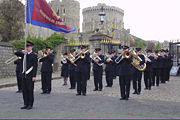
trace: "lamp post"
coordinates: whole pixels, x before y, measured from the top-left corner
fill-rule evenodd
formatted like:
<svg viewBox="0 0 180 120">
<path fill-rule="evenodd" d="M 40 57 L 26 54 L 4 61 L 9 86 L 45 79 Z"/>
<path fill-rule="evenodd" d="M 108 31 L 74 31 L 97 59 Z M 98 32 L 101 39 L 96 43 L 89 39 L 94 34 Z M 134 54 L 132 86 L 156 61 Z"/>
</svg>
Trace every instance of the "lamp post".
<svg viewBox="0 0 180 120">
<path fill-rule="evenodd" d="M 103 25 L 104 21 L 106 15 L 104 11 L 104 7 L 102 5 L 101 9 L 100 13 L 99 13 L 101 25 Z"/>
</svg>

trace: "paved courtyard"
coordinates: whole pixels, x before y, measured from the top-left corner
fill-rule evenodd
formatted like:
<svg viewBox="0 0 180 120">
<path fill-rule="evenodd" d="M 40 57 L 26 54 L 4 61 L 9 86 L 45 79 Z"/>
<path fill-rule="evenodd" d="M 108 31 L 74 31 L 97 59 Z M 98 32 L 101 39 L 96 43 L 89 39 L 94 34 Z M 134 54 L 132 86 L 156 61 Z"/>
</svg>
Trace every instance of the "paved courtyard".
<svg viewBox="0 0 180 120">
<path fill-rule="evenodd" d="M 68 90 L 69 86 L 62 86 L 64 80 L 60 79 L 53 80 L 53 87 L 52 94 L 48 95 L 41 95 L 41 83 L 37 82 L 35 85 L 35 100 L 34 109 L 28 111 L 26 110 L 22 110 L 19 108 L 23 105 L 22 96 L 23 95 L 15 93 L 18 87 L 9 87 L 0 89 L 0 119 L 5 118 L 66 118 L 151 118 L 169 118 L 173 119 L 180 118 L 180 77 L 171 77 L 171 81 L 166 84 L 162 84 L 158 87 L 153 87 L 151 91 L 144 91 L 144 81 L 142 81 L 142 94 L 140 95 L 133 95 L 131 90 L 130 101 L 119 101 L 120 94 L 118 77 L 115 81 L 114 79 L 114 84 L 112 88 L 104 88 L 102 92 L 93 92 L 94 87 L 93 82 L 93 75 L 88 82 L 87 92 L 87 96 L 76 96 L 76 90 Z M 105 87 L 105 78 L 103 78 L 104 85 Z"/>
</svg>

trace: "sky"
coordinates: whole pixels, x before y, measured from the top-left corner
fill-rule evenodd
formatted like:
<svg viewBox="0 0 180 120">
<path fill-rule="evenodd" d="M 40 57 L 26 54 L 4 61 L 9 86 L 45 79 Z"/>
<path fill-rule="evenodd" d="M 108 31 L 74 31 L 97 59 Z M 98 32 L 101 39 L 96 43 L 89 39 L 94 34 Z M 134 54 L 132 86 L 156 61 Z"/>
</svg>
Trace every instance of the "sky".
<svg viewBox="0 0 180 120">
<path fill-rule="evenodd" d="M 157 40 L 162 42 L 165 40 L 169 40 L 167 41 L 180 39 L 180 0 L 76 0 L 80 2 L 81 10 L 86 7 L 95 6 L 99 3 L 106 3 L 107 5 L 114 6 L 118 7 L 124 10 L 124 25 L 126 29 L 130 29 L 131 34 L 132 34 L 145 40 Z M 82 14 L 81 12 L 81 24 L 82 22 Z M 46 0 L 48 2 L 52 0 Z"/>
</svg>

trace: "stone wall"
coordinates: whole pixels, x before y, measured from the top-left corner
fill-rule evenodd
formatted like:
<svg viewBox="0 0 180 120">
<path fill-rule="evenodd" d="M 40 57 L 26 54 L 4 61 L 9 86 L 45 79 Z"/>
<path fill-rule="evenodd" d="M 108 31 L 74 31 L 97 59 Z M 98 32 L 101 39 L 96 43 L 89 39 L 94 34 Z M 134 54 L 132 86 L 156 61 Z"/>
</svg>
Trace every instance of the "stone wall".
<svg viewBox="0 0 180 120">
<path fill-rule="evenodd" d="M 12 57 L 14 52 L 13 53 L 13 48 L 11 44 L 4 42 L 0 42 L 0 78 L 4 78 L 12 76 L 16 75 L 15 74 L 15 67 L 14 63 L 8 64 L 10 65 L 5 64 L 5 61 Z"/>
</svg>

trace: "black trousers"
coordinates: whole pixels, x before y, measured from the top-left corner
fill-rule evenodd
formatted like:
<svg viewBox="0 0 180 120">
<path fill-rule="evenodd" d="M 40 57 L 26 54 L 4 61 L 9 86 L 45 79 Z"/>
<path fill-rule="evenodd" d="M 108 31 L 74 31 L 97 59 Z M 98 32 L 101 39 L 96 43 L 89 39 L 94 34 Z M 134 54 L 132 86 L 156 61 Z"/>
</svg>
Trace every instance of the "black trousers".
<svg viewBox="0 0 180 120">
<path fill-rule="evenodd" d="M 144 78 L 145 88 L 147 89 L 151 89 L 152 79 L 152 72 L 150 71 L 144 71 Z"/>
<path fill-rule="evenodd" d="M 17 71 L 16 70 L 17 83 L 18 87 L 18 91 L 22 90 L 22 77 L 21 72 Z"/>
<path fill-rule="evenodd" d="M 120 88 L 121 98 L 129 98 L 130 90 L 130 83 L 131 79 L 130 75 L 121 75 L 123 76 L 119 76 L 119 82 Z"/>
<path fill-rule="evenodd" d="M 87 77 L 86 73 L 82 72 L 76 72 L 77 74 L 76 73 L 77 87 L 77 93 L 79 94 L 84 93 L 82 94 L 86 94 L 87 78 Z"/>
<path fill-rule="evenodd" d="M 141 90 L 141 86 L 142 72 L 140 71 L 136 71 L 138 70 L 134 71 L 133 76 L 133 88 L 135 92 L 139 92 L 140 94 Z"/>
<path fill-rule="evenodd" d="M 161 73 L 160 69 L 156 68 L 154 70 L 153 68 L 152 75 L 152 84 L 154 87 L 156 82 L 156 86 L 159 86 L 160 76 L 160 71 Z"/>
<path fill-rule="evenodd" d="M 29 106 L 33 106 L 34 100 L 34 82 L 32 81 L 32 77 L 28 77 L 28 76 L 25 78 L 23 78 L 22 83 L 22 89 L 23 95 L 24 105 L 26 106 L 31 105 Z"/>
<path fill-rule="evenodd" d="M 70 82 L 71 88 L 75 89 L 76 83 L 75 74 L 76 74 L 74 70 L 70 70 L 69 75 L 70 73 Z"/>
<path fill-rule="evenodd" d="M 46 91 L 51 92 L 51 86 L 52 76 L 52 72 L 42 72 L 41 75 L 42 88 L 43 92 L 48 92 Z"/>
<path fill-rule="evenodd" d="M 103 87 L 102 81 L 102 77 L 103 71 L 101 70 L 93 70 L 94 76 L 94 85 L 96 90 L 104 88 Z"/>
<path fill-rule="evenodd" d="M 113 71 L 105 71 L 106 75 L 106 80 L 107 86 L 108 86 L 112 87 L 113 83 L 113 81 L 114 75 L 113 77 L 114 73 Z"/>
<path fill-rule="evenodd" d="M 167 74 L 166 70 L 167 72 L 166 68 L 161 68 L 160 71 L 160 79 L 161 83 L 165 83 L 166 81 L 166 72 Z"/>
<path fill-rule="evenodd" d="M 167 70 L 166 76 L 166 80 L 169 81 L 170 77 L 170 75 L 171 67 L 168 67 Z"/>
</svg>

